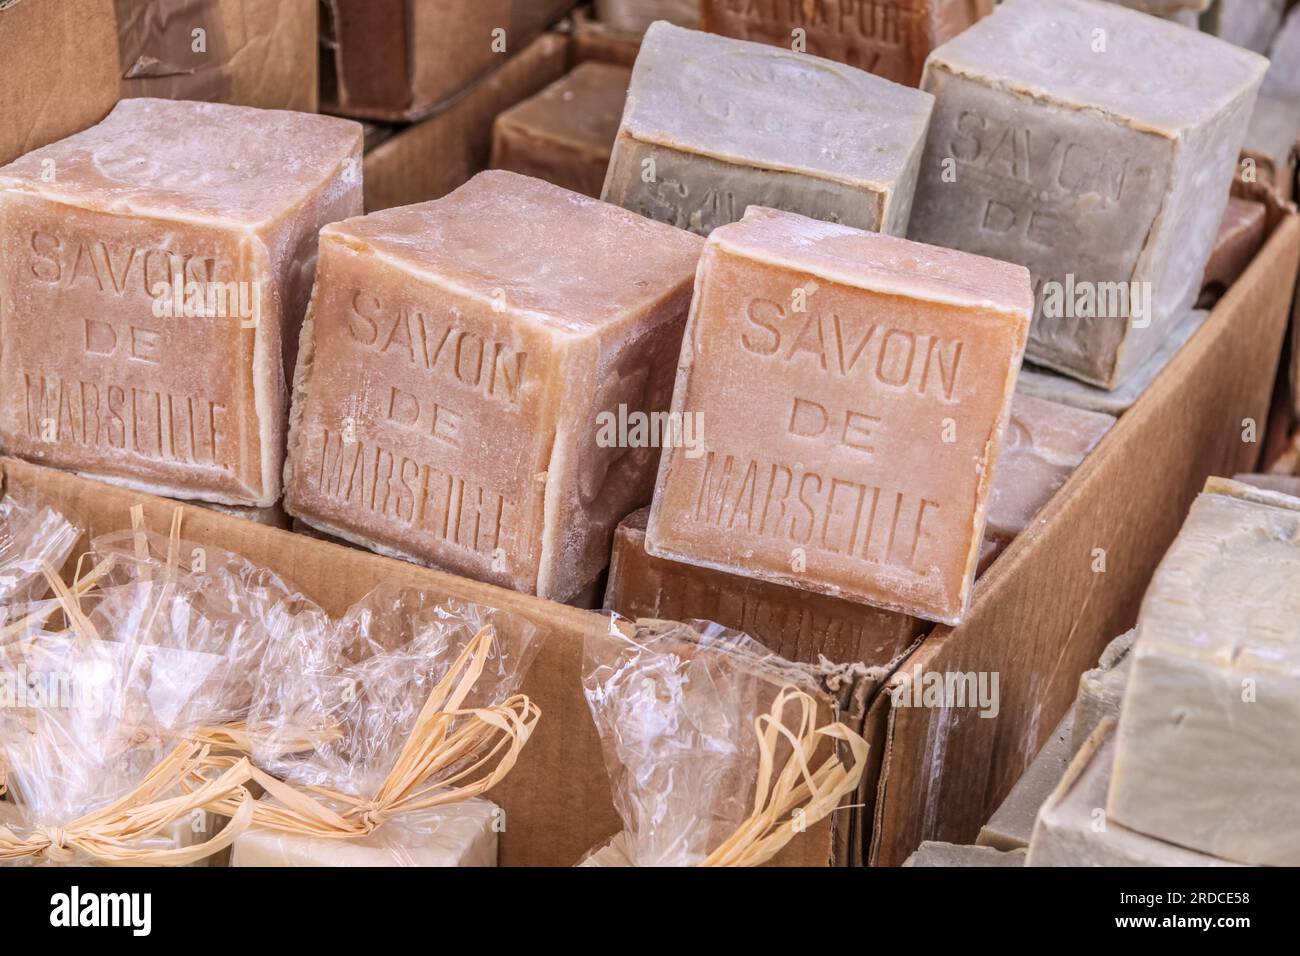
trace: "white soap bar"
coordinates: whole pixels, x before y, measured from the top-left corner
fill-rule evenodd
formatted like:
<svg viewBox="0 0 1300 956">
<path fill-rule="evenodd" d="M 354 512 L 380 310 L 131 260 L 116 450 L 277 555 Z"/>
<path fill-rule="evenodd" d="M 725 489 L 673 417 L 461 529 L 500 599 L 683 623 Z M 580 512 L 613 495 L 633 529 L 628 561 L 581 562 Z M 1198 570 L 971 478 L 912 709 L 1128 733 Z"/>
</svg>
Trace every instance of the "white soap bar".
<svg viewBox="0 0 1300 956">
<path fill-rule="evenodd" d="M 242 834 L 234 843 L 231 866 L 240 867 L 266 866 L 372 867 L 488 867 L 497 865 L 498 837 L 494 824 L 499 815 L 499 808 L 489 800 L 471 799 L 456 804 L 392 818 L 367 837 L 351 839 L 334 839 L 295 835 L 254 827 Z"/>
<path fill-rule="evenodd" d="M 1193 504 L 1182 529 L 1154 574 L 1140 611 L 1129 679 L 1119 720 L 1114 773 L 1107 805 L 1110 818 L 1130 828 L 1201 852 L 1247 864 L 1300 865 L 1300 641 L 1300 500 L 1214 477 Z"/>
</svg>

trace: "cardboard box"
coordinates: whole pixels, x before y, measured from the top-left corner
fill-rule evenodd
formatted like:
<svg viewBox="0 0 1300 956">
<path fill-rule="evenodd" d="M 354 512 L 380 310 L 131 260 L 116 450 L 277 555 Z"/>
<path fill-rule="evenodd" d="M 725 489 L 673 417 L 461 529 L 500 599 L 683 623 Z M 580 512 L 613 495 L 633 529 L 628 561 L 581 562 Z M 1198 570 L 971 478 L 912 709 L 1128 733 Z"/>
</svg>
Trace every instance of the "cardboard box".
<svg viewBox="0 0 1300 956">
<path fill-rule="evenodd" d="M 444 108 L 465 90 L 500 67 L 499 61 L 512 57 L 568 11 L 577 0 L 321 0 L 320 11 L 322 49 L 319 93 L 325 110 L 354 118 L 388 121 L 418 121 Z"/>
<path fill-rule="evenodd" d="M 583 641 L 588 631 L 609 627 L 603 616 L 206 510 L 185 507 L 182 537 L 235 552 L 286 577 L 329 612 L 337 615 L 382 581 L 422 588 L 437 595 L 488 604 L 518 613 L 548 630 L 547 637 L 522 687 L 543 712 L 538 727 L 509 776 L 486 796 L 506 810 L 506 830 L 500 836 L 500 865 L 571 866 L 591 849 L 612 837 L 622 827 L 613 807 L 600 745 L 582 689 Z M 167 529 L 177 502 L 112 486 L 14 459 L 0 458 L 0 474 L 5 492 L 17 489 L 33 493 L 87 530 L 69 562 L 69 570 L 91 537 L 130 526 L 129 508 L 140 502 L 150 528 Z M 786 865 L 825 865 L 832 860 L 832 825 L 848 827 L 850 812 L 841 811 L 796 838 L 774 862 Z M 840 701 L 851 699 L 850 684 L 838 682 Z M 848 836 L 838 835 L 839 853 L 847 852 Z"/>
<path fill-rule="evenodd" d="M 316 59 L 316 5 L 314 0 L 17 0 L 0 6 L 0 85 L 5 103 L 0 115 L 0 166 L 22 154 L 86 128 L 102 119 L 120 97 L 144 96 L 215 101 L 250 106 L 315 112 L 317 104 Z"/>
<path fill-rule="evenodd" d="M 1248 270 L 1222 299 L 1204 325 L 1104 439 L 1038 517 L 978 581 L 971 610 L 960 627 L 939 626 L 898 669 L 867 712 L 867 734 L 882 763 L 871 806 L 870 863 L 898 866 L 925 840 L 969 843 L 1013 786 L 1074 699 L 1080 673 L 1092 666 L 1109 640 L 1133 625 L 1146 585 L 1208 475 L 1229 475 L 1252 468 L 1258 458 L 1300 261 L 1300 216 L 1263 188 L 1251 196 L 1269 204 L 1269 239 Z M 935 675 L 998 675 L 998 718 L 982 719 L 975 710 L 913 706 L 916 674 L 925 682 Z M 1256 422 L 1255 443 L 1243 442 L 1244 420 Z"/>
<path fill-rule="evenodd" d="M 366 212 L 440 198 L 456 188 L 489 165 L 493 122 L 497 114 L 540 91 L 567 71 L 568 39 L 555 33 L 542 35 L 460 96 L 444 110 L 383 140 L 365 155 L 363 168 Z"/>
</svg>

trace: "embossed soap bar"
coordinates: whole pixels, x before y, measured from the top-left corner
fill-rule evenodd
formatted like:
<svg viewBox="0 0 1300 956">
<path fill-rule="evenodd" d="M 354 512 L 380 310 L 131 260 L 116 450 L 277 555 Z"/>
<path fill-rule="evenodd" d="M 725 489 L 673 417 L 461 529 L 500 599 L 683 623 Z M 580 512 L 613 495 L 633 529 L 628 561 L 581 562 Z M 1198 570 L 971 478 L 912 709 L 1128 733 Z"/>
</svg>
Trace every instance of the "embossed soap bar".
<svg viewBox="0 0 1300 956">
<path fill-rule="evenodd" d="M 938 97 L 912 215 L 911 238 L 1024 264 L 1033 272 L 1037 307 L 1027 355 L 1033 361 L 1101 387 L 1114 388 L 1158 348 L 1164 330 L 1194 304 L 1227 198 L 1238 154 L 1266 63 L 1262 57 L 1173 23 L 1099 0 L 1007 0 L 991 15 L 933 53 L 921 85 Z"/>
<path fill-rule="evenodd" d="M 1027 527 L 1114 423 L 1114 417 L 1017 393 L 1012 403 L 1010 420 L 1005 433 L 993 480 L 986 536 L 1005 546 Z"/>
<path fill-rule="evenodd" d="M 921 152 L 933 103 L 929 94 L 894 84 L 851 67 L 807 55 L 655 23 L 646 34 L 637 61 L 603 193 L 605 199 L 649 217 L 706 235 L 714 228 L 740 219 L 748 205 L 761 205 L 900 236 L 906 231 Z"/>
<path fill-rule="evenodd" d="M 300 325 L 311 288 L 320 226 L 361 212 L 360 124 L 317 115 L 182 101 L 126 99 L 95 127 L 28 154 L 0 171 L 0 445 L 13 454 L 163 494 L 241 505 L 270 506 L 278 498 L 288 407 L 286 361 L 291 369 Z"/>
<path fill-rule="evenodd" d="M 937 46 L 956 35 L 993 9 L 995 0 L 819 0 L 816 4 L 799 0 L 701 0 L 704 28 L 719 34 L 792 48 L 796 42 L 802 42 L 808 53 L 843 62 L 900 83 L 916 86 L 927 56 Z"/>
<path fill-rule="evenodd" d="M 626 518 L 616 530 L 604 606 L 628 618 L 657 618 L 681 621 L 696 619 L 707 620 L 747 633 L 787 659 L 816 664 L 821 655 L 836 663 L 862 662 L 868 666 L 885 666 L 902 654 L 927 627 L 908 615 L 857 604 L 817 593 L 653 556 L 645 551 L 645 530 L 649 509 L 642 509 Z"/>
<path fill-rule="evenodd" d="M 1240 864 L 1300 865 L 1300 821 L 1295 797 L 1300 791 L 1300 499 L 1212 477 L 1192 506 L 1183 527 L 1154 574 L 1140 610 L 1129 678 L 1117 730 L 1115 763 L 1107 805 L 1109 817 L 1130 829 Z"/>
<path fill-rule="evenodd" d="M 700 12 L 700 0 L 595 0 L 595 11 L 597 20 L 609 29 L 629 34 L 642 35 L 656 20 L 664 20 L 679 26 L 694 28 L 699 26 Z"/>
<path fill-rule="evenodd" d="M 631 73 L 627 68 L 588 61 L 577 66 L 574 70 L 533 97 L 498 115 L 493 127 L 492 167 L 533 176 L 586 195 L 599 198 L 622 113 Z"/>
<path fill-rule="evenodd" d="M 702 415 L 705 449 L 691 457 L 683 447 L 664 450 L 647 533 L 647 549 L 653 554 L 946 622 L 958 622 L 965 610 L 979 555 L 991 482 L 1033 307 L 1027 271 L 1022 267 L 753 206 L 741 222 L 715 230 L 704 249 L 678 372 L 672 410 Z"/>
<path fill-rule="evenodd" d="M 340 839 L 285 833 L 252 826 L 233 843 L 230 866 L 237 867 L 489 867 L 497 866 L 498 836 L 495 826 L 502 811 L 488 799 L 473 798 L 461 802 L 395 817 L 364 838 Z"/>
<path fill-rule="evenodd" d="M 702 240 L 697 237 L 527 176 L 490 170 L 438 201 L 396 208 L 336 224 L 322 232 L 320 269 L 295 378 L 295 403 L 286 476 L 286 510 L 323 531 L 386 553 L 557 600 L 569 599 L 603 571 L 617 521 L 649 500 L 659 449 L 646 441 L 620 441 L 600 415 L 607 411 L 624 421 L 666 408 Z"/>
</svg>

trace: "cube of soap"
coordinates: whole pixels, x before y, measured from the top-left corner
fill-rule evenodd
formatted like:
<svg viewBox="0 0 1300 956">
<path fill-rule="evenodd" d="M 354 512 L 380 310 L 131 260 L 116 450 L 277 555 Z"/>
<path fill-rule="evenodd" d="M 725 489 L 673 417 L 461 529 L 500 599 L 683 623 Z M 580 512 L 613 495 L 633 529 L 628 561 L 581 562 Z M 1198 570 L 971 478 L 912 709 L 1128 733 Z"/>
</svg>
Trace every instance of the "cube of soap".
<svg viewBox="0 0 1300 956">
<path fill-rule="evenodd" d="M 807 52 L 852 65 L 894 81 L 915 87 L 929 52 L 992 10 L 996 0 L 827 0 L 817 3 L 777 0 L 701 0 L 704 28 L 716 33 L 791 48 L 797 37 L 805 43 Z"/>
<path fill-rule="evenodd" d="M 1126 827 L 1105 809 L 1115 752 L 1113 719 L 1102 723 L 1074 757 L 1057 787 L 1043 805 L 1038 815 L 1028 849 L 1025 865 L 1030 867 L 1079 866 L 1104 867 L 1221 867 L 1235 864 L 1154 838 Z"/>
<path fill-rule="evenodd" d="M 1115 417 L 1017 393 L 1013 400 L 1009 424 L 1003 435 L 1003 443 L 993 479 L 986 535 L 1004 545 L 1028 528 L 1035 517 L 1115 422 Z"/>
<path fill-rule="evenodd" d="M 655 20 L 664 20 L 682 27 L 698 27 L 700 15 L 700 0 L 595 0 L 596 19 L 610 30 L 637 35 L 643 34 Z"/>
<path fill-rule="evenodd" d="M 361 126 L 325 116 L 183 101 L 127 99 L 97 126 L 24 156 L 0 171 L 0 441 L 9 453 L 159 493 L 240 505 L 268 507 L 278 499 L 288 407 L 286 361 L 291 365 L 315 267 L 319 227 L 361 211 Z"/>
<path fill-rule="evenodd" d="M 1017 382 L 1017 393 L 1037 397 L 1083 409 L 1119 416 L 1133 406 L 1209 317 L 1209 311 L 1193 310 L 1174 323 L 1164 336 L 1159 347 L 1140 368 L 1115 389 L 1103 389 L 1026 363 Z"/>
<path fill-rule="evenodd" d="M 1130 630 L 1112 641 L 1102 654 L 1097 667 L 1084 672 L 1081 676 L 1075 705 L 1076 717 L 1071 735 L 1073 750 L 1078 751 L 1106 717 L 1118 718 L 1127 683 L 1131 659 L 1130 653 L 1135 637 L 1135 630 Z"/>
<path fill-rule="evenodd" d="M 1027 358 L 1103 388 L 1115 388 L 1157 350 L 1171 323 L 1194 304 L 1229 192 L 1237 158 L 1266 61 L 1257 55 L 1172 23 L 1098 0 L 1006 0 L 997 11 L 933 53 L 921 85 L 937 98 L 912 216 L 911 238 L 1024 264 L 1033 272 L 1037 305 Z"/>
<path fill-rule="evenodd" d="M 1297 153 L 1300 142 L 1300 96 L 1264 94 L 1258 97 L 1242 148 L 1242 159 L 1254 162 L 1253 181 L 1271 184 L 1284 199 L 1293 195 L 1297 166 Z"/>
<path fill-rule="evenodd" d="M 630 619 L 707 620 L 747 633 L 787 659 L 815 663 L 823 656 L 835 663 L 861 662 L 869 666 L 886 666 L 899 657 L 925 629 L 918 620 L 905 614 L 868 607 L 825 595 L 649 555 L 645 548 L 645 532 L 649 509 L 643 509 L 627 517 L 616 530 L 604 606 Z"/>
<path fill-rule="evenodd" d="M 1177 22 L 1195 29 L 1199 27 L 1199 16 L 1210 6 L 1211 0 L 1110 0 L 1110 1 L 1148 14 Z"/>
<path fill-rule="evenodd" d="M 1005 851 L 978 845 L 957 845 L 943 842 L 925 841 L 903 863 L 903 867 L 1019 867 L 1024 865 L 1025 853 L 1024 848 Z"/>
<path fill-rule="evenodd" d="M 592 851 L 576 865 L 582 867 L 630 867 L 634 865 L 629 852 L 626 831 L 621 831 L 605 844 Z"/>
<path fill-rule="evenodd" d="M 1274 39 L 1269 51 L 1270 65 L 1263 84 L 1262 92 L 1268 95 L 1300 101 L 1300 6 L 1293 6 L 1288 14 L 1282 27 Z"/>
<path fill-rule="evenodd" d="M 1197 851 L 1245 864 L 1300 865 L 1300 815 L 1296 811 L 1300 782 L 1300 500 L 1222 479 L 1210 478 L 1153 577 L 1141 606 L 1131 669 L 1118 726 L 1114 772 L 1107 804 L 1110 817 L 1126 827 Z"/>
<path fill-rule="evenodd" d="M 497 865 L 499 808 L 489 800 L 473 798 L 461 802 L 393 817 L 366 837 L 347 839 L 326 838 L 286 833 L 254 826 L 239 836 L 232 846 L 231 867 L 492 867 Z"/>
<path fill-rule="evenodd" d="M 628 98 L 604 187 L 603 198 L 649 217 L 707 236 L 716 227 L 738 220 L 749 205 L 762 205 L 897 236 L 906 232 L 918 166 L 933 103 L 930 95 L 894 84 L 851 67 L 810 56 L 656 23 L 646 34 L 632 77 Z"/>
<path fill-rule="evenodd" d="M 494 127 L 491 166 L 533 176 L 586 195 L 599 198 L 622 113 L 631 74 L 625 67 L 591 62 L 578 65 L 574 70 L 533 97 L 496 116 Z"/>
<path fill-rule="evenodd" d="M 333 111 L 361 118 L 388 121 L 420 120 L 494 70 L 575 4 L 570 0 L 325 0 L 323 6 L 321 75 L 322 101 Z"/>
<path fill-rule="evenodd" d="M 1032 310 L 1028 272 L 1021 267 L 753 206 L 741 222 L 715 230 L 704 248 L 673 398 L 673 411 L 701 417 L 704 447 L 665 449 L 647 529 L 647 550 L 652 554 L 955 624 L 964 613 L 981 546 L 989 491 Z"/>
<path fill-rule="evenodd" d="M 1281 24 L 1289 0 L 1213 0 L 1209 8 L 1201 19 L 1201 29 L 1237 46 L 1263 53 L 1267 52 Z"/>
<path fill-rule="evenodd" d="M 1300 475 L 1251 474 L 1245 473 L 1232 476 L 1234 481 L 1261 489 L 1300 498 Z"/>
<path fill-rule="evenodd" d="M 324 532 L 386 553 L 561 601 L 575 595 L 604 569 L 617 521 L 649 500 L 659 446 L 672 429 L 651 428 L 648 416 L 666 408 L 702 240 L 696 237 L 535 179 L 490 170 L 438 201 L 391 209 L 332 225 L 321 234 L 321 265 L 295 381 L 295 405 L 286 475 L 286 510 Z"/>
<path fill-rule="evenodd" d="M 1202 279 L 1202 300 L 1205 305 L 1222 296 L 1250 264 L 1266 239 L 1266 209 L 1264 203 L 1232 197 L 1229 201 L 1220 224 L 1211 256 Z"/>
</svg>

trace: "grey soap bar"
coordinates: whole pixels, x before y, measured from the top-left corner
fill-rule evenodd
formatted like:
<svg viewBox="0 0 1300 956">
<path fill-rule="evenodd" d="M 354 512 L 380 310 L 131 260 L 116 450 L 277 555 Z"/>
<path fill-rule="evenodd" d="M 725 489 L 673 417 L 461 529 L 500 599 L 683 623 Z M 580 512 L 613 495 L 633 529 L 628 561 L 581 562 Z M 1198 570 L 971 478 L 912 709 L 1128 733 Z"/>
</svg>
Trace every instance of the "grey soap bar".
<svg viewBox="0 0 1300 956">
<path fill-rule="evenodd" d="M 1265 95 L 1258 96 L 1241 153 L 1257 163 L 1257 180 L 1274 184 L 1284 197 L 1289 196 L 1296 167 L 1297 139 L 1300 135 L 1300 97 Z"/>
<path fill-rule="evenodd" d="M 1075 719 L 1072 732 L 1072 750 L 1077 751 L 1106 717 L 1117 718 L 1127 682 L 1131 650 L 1136 631 L 1130 630 L 1112 641 L 1103 652 L 1097 667 L 1081 674 L 1075 708 Z"/>
<path fill-rule="evenodd" d="M 1075 756 L 1057 788 L 1044 803 L 1038 816 L 1028 850 L 1025 866 L 1164 867 L 1170 866 L 1220 867 L 1237 865 L 1129 830 L 1106 812 L 1105 807 L 1114 753 L 1114 721 L 1109 719 L 1098 727 Z"/>
<path fill-rule="evenodd" d="M 1115 389 L 1109 390 L 1089 385 L 1048 370 L 1039 369 L 1029 364 L 1023 366 L 1017 382 L 1017 392 L 1089 410 L 1103 412 L 1118 416 L 1134 404 L 1209 316 L 1209 311 L 1193 310 L 1162 333 L 1159 345 L 1142 366 Z M 1141 334 L 1155 334 L 1150 328 Z"/>
<path fill-rule="evenodd" d="M 619 32 L 638 35 L 642 35 L 655 20 L 664 20 L 683 27 L 698 27 L 700 18 L 699 0 L 595 0 L 596 19 L 608 28 Z"/>
<path fill-rule="evenodd" d="M 1288 0 L 1214 0 L 1200 22 L 1201 29 L 1237 46 L 1262 53 L 1266 52 L 1279 28 Z"/>
<path fill-rule="evenodd" d="M 1270 65 L 1263 84 L 1262 92 L 1271 96 L 1300 100 L 1300 5 L 1291 8 L 1282 28 L 1275 38 L 1269 51 Z"/>
<path fill-rule="evenodd" d="M 1183 527 L 1155 572 L 1141 607 L 1129 679 L 1118 723 L 1115 766 L 1107 806 L 1111 819 L 1139 832 L 1235 862 L 1265 865 L 1300 865 L 1300 642 L 1300 499 L 1213 477 L 1192 506 Z"/>
<path fill-rule="evenodd" d="M 1112 389 L 1140 367 L 1158 347 L 1164 330 L 1194 304 L 1222 215 L 1252 107 L 1267 63 L 1264 58 L 1176 24 L 1098 0 L 1006 0 L 995 12 L 932 53 L 921 86 L 937 96 L 915 200 L 909 237 L 1026 265 L 1034 276 L 1037 307 L 1026 358 L 1094 385 Z"/>
<path fill-rule="evenodd" d="M 683 29 L 659 21 L 647 31 L 638 58 L 601 198 L 651 218 L 706 235 L 718 226 L 740 220 L 750 204 L 769 207 L 872 231 L 905 235 L 922 150 L 933 105 L 932 96 L 839 63 L 769 46 Z"/>
<path fill-rule="evenodd" d="M 1038 810 L 1063 778 L 1072 756 L 1072 730 L 1076 716 L 1073 706 L 1062 719 L 1011 791 L 981 830 L 975 842 L 979 845 L 1007 851 L 1028 847 Z"/>
<path fill-rule="evenodd" d="M 1025 852 L 1023 848 L 1010 851 L 1003 851 L 984 846 L 960 845 L 926 840 L 903 862 L 903 867 L 1019 867 L 1024 865 Z"/>
<path fill-rule="evenodd" d="M 1233 480 L 1248 485 L 1261 489 L 1300 498 L 1300 476 L 1296 475 L 1262 474 L 1245 473 L 1233 475 Z"/>
</svg>

